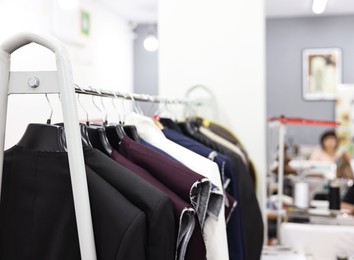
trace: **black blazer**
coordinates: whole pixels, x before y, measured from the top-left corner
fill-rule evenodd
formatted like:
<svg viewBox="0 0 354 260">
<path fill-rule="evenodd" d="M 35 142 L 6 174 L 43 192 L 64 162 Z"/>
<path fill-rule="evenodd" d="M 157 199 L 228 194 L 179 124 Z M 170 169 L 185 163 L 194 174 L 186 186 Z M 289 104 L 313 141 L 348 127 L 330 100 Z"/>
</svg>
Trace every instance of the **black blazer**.
<svg viewBox="0 0 354 260">
<path fill-rule="evenodd" d="M 42 152 L 27 150 L 15 146 L 5 152 L 0 210 L 0 260 L 26 260 L 30 259 L 41 260 L 81 260 L 80 255 L 68 162 L 67 153 L 61 152 Z M 103 260 L 135 260 L 146 259 L 146 221 L 145 214 L 130 202 L 108 183 L 88 167 L 86 168 L 95 239 L 98 259 Z"/>
<path fill-rule="evenodd" d="M 132 203 L 145 213 L 147 220 L 147 259 L 152 260 L 173 260 L 175 257 L 175 221 L 173 205 L 169 197 L 164 193 L 149 183 L 126 168 L 122 166 L 98 150 L 93 148 L 84 150 L 85 164 L 88 166 L 116 189 Z M 127 245 L 131 246 L 131 250 L 135 250 L 133 246 Z"/>
</svg>

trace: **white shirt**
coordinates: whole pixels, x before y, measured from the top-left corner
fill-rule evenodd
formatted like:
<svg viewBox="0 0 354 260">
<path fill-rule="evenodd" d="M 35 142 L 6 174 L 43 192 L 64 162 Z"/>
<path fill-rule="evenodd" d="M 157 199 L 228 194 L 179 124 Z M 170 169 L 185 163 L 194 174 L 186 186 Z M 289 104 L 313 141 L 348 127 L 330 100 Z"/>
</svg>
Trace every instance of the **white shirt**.
<svg viewBox="0 0 354 260">
<path fill-rule="evenodd" d="M 223 201 L 223 188 L 220 173 L 217 164 L 183 147 L 167 139 L 162 132 L 154 123 L 152 119 L 135 113 L 132 113 L 126 117 L 126 124 L 136 125 L 139 136 L 151 144 L 167 153 L 190 169 L 207 178 L 220 190 L 219 194 Z M 226 230 L 226 226 L 224 214 L 224 204 L 222 203 L 220 210 L 219 215 L 214 217 L 209 214 L 209 216 L 205 221 L 203 229 L 204 237 L 206 245 L 207 255 L 207 260 L 229 260 L 228 248 Z"/>
</svg>

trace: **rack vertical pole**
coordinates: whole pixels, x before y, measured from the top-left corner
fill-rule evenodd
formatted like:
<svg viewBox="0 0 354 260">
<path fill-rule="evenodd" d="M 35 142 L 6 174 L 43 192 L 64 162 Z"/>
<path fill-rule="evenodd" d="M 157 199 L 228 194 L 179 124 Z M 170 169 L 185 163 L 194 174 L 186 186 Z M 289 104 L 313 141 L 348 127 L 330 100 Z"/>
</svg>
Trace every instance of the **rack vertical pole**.
<svg viewBox="0 0 354 260">
<path fill-rule="evenodd" d="M 279 243 L 281 242 L 280 233 L 280 229 L 282 221 L 283 203 L 282 196 L 283 198 L 283 192 L 284 172 L 284 157 L 285 139 L 286 127 L 285 123 L 280 120 L 279 131 L 279 143 L 278 158 L 279 156 L 278 163 L 278 195 L 277 216 L 277 236 Z"/>
<path fill-rule="evenodd" d="M 0 194 L 1 196 L 2 178 L 3 165 L 5 142 L 6 120 L 7 113 L 8 93 L 8 87 L 10 67 L 10 54 L 9 54 L 0 48 Z"/>
</svg>

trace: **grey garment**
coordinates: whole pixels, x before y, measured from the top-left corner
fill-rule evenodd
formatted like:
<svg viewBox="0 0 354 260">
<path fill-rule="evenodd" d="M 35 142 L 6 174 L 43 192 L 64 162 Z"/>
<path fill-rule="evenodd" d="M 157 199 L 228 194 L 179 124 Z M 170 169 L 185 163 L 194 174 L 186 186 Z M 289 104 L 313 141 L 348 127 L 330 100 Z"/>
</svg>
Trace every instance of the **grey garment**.
<svg viewBox="0 0 354 260">
<path fill-rule="evenodd" d="M 222 204 L 222 200 L 217 199 L 219 194 L 215 194 L 212 190 L 211 184 L 209 179 L 205 178 L 199 181 L 195 182 L 191 188 L 190 193 L 190 199 L 191 203 L 195 210 L 200 224 L 203 229 L 205 220 L 209 212 L 217 216 L 219 212 Z"/>
<path fill-rule="evenodd" d="M 192 235 L 195 228 L 195 219 L 194 217 L 195 213 L 194 209 L 190 208 L 185 208 L 182 212 L 180 216 L 179 223 L 179 228 L 177 237 L 176 250 L 176 260 L 184 260 L 187 250 L 188 245 Z"/>
<path fill-rule="evenodd" d="M 220 216 L 219 212 L 220 214 L 221 209 L 224 205 L 224 196 L 222 192 L 216 186 L 212 185 L 211 189 L 210 196 L 208 204 L 207 213 L 207 217 L 211 217 L 216 220 L 218 220 L 219 217 L 223 217 L 225 216 Z"/>
</svg>

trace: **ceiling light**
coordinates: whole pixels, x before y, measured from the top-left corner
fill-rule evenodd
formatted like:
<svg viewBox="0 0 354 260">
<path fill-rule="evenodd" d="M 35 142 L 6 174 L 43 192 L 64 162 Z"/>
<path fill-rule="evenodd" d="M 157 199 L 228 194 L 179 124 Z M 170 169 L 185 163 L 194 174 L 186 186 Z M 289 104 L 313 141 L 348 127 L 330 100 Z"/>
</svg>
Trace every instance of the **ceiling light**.
<svg viewBox="0 0 354 260">
<path fill-rule="evenodd" d="M 324 12 L 326 8 L 328 0 L 314 0 L 313 2 L 312 11 L 316 14 L 320 14 Z"/>
<path fill-rule="evenodd" d="M 154 52 L 158 50 L 159 44 L 159 42 L 156 36 L 152 34 L 149 34 L 145 39 L 143 44 L 145 49 L 150 52 Z"/>
<path fill-rule="evenodd" d="M 58 4 L 61 8 L 71 10 L 69 9 L 74 9 L 78 6 L 79 2 L 79 0 L 57 0 L 57 2 Z"/>
</svg>

